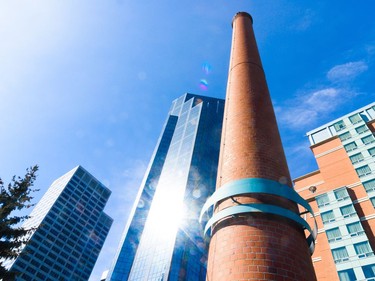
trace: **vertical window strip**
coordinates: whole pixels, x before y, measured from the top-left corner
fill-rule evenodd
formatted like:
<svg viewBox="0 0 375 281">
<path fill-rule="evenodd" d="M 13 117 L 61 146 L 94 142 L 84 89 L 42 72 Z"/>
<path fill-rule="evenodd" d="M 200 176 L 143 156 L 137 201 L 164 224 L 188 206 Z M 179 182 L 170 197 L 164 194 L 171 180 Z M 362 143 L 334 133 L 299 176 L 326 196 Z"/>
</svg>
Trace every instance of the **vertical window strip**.
<svg viewBox="0 0 375 281">
<path fill-rule="evenodd" d="M 368 150 L 368 151 L 371 156 L 375 156 L 375 147 Z"/>
</svg>

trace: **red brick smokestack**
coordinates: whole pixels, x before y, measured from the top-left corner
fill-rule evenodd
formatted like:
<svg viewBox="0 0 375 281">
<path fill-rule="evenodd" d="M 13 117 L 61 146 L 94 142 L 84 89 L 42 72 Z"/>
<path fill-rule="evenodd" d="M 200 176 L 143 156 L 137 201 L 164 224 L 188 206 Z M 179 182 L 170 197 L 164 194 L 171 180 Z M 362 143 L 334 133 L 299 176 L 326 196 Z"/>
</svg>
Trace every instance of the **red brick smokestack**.
<svg viewBox="0 0 375 281">
<path fill-rule="evenodd" d="M 252 17 L 244 11 L 236 14 L 233 20 L 233 35 L 224 119 L 216 194 L 223 186 L 231 183 L 249 185 L 254 189 L 263 187 L 267 189 L 269 185 L 280 186 L 293 192 L 291 181 L 265 77 L 252 27 Z M 299 214 L 297 204 L 291 200 L 279 195 L 262 192 L 233 193 L 233 189 L 231 195 L 216 201 L 215 214 L 234 206 L 266 206 L 262 211 L 235 213 L 216 221 L 212 226 L 212 236 L 210 244 L 207 274 L 207 281 L 254 280 L 316 280 L 309 249 L 303 229 L 300 224 L 277 213 L 267 211 L 270 205 L 290 213 Z"/>
</svg>

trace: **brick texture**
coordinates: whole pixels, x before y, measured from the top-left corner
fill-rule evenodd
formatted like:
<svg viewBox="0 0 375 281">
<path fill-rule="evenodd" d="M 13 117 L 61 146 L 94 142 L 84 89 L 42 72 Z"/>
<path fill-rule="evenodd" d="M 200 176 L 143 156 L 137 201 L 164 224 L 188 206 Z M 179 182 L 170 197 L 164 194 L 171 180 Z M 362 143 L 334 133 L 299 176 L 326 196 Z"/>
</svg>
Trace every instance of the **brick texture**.
<svg viewBox="0 0 375 281">
<path fill-rule="evenodd" d="M 217 188 L 233 180 L 245 178 L 262 178 L 274 180 L 292 186 L 271 100 L 252 28 L 252 17 L 246 13 L 237 13 L 233 21 L 233 33 L 231 54 L 220 156 L 218 173 Z M 304 232 L 300 226 L 278 216 L 262 214 L 250 214 L 243 216 L 238 216 L 223 220 L 215 225 L 210 245 L 207 275 L 207 281 L 252 280 L 316 280 L 314 271 Z M 298 213 L 298 207 L 291 201 L 274 196 L 249 194 L 245 196 L 240 196 L 220 202 L 216 207 L 215 212 L 240 203 L 261 203 L 277 205 Z"/>
</svg>

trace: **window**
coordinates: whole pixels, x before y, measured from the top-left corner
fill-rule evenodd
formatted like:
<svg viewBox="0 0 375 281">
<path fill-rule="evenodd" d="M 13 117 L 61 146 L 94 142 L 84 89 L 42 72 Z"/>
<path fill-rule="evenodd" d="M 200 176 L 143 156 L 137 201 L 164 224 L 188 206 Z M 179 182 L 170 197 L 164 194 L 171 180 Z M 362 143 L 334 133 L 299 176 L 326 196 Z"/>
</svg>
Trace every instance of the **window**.
<svg viewBox="0 0 375 281">
<path fill-rule="evenodd" d="M 349 198 L 348 192 L 347 192 L 346 188 L 341 188 L 343 189 L 335 190 L 334 192 L 335 196 L 338 201 L 344 200 L 348 198 Z"/>
<path fill-rule="evenodd" d="M 341 236 L 342 236 L 340 231 L 338 227 L 335 227 L 337 228 L 330 229 L 326 231 L 326 234 L 329 242 L 333 242 L 339 240 L 343 239 L 342 238 Z"/>
<path fill-rule="evenodd" d="M 363 166 L 359 168 L 356 169 L 356 171 L 359 177 L 361 177 L 365 176 L 369 174 L 371 174 L 371 170 L 369 166 L 368 165 L 364 165 L 366 166 Z"/>
<path fill-rule="evenodd" d="M 39 272 L 37 273 L 37 277 L 38 277 L 42 280 L 46 280 L 46 277 L 43 273 Z"/>
<path fill-rule="evenodd" d="M 27 281 L 31 281 L 34 279 L 25 273 L 23 273 L 22 276 L 23 280 Z"/>
<path fill-rule="evenodd" d="M 343 218 L 349 217 L 356 213 L 354 208 L 352 204 L 349 205 L 341 207 L 340 208 L 341 214 L 345 217 Z"/>
<path fill-rule="evenodd" d="M 345 129 L 346 126 L 345 125 L 344 120 L 343 122 L 342 120 L 338 122 L 333 125 L 335 129 L 337 132 L 342 130 Z"/>
<path fill-rule="evenodd" d="M 354 272 L 353 269 L 346 269 L 348 270 L 339 271 L 338 273 L 340 281 L 348 281 L 357 280 Z"/>
<path fill-rule="evenodd" d="M 375 276 L 375 264 L 373 264 L 371 265 L 363 266 L 362 269 L 364 273 L 366 279 L 370 278 L 374 278 Z"/>
<path fill-rule="evenodd" d="M 368 151 L 370 155 L 374 157 L 375 155 L 375 147 L 368 150 Z"/>
<path fill-rule="evenodd" d="M 358 127 L 355 129 L 358 134 L 361 134 L 366 132 L 367 130 L 368 132 L 368 129 L 366 125 L 361 125 L 363 126 Z"/>
<path fill-rule="evenodd" d="M 351 142 L 351 143 L 345 145 L 344 148 L 347 152 L 354 150 L 357 148 L 357 144 L 355 142 Z"/>
<path fill-rule="evenodd" d="M 372 180 L 364 182 L 363 185 L 365 189 L 367 192 L 375 190 L 375 179 L 372 179 Z"/>
<path fill-rule="evenodd" d="M 29 268 L 28 266 L 26 272 L 30 273 L 34 275 L 35 275 L 36 271 L 34 268 L 29 266 Z"/>
<path fill-rule="evenodd" d="M 364 160 L 364 158 L 362 154 L 363 153 L 360 153 L 350 156 L 350 159 L 353 165 L 354 164 Z"/>
<path fill-rule="evenodd" d="M 373 198 L 370 198 L 370 200 L 373 206 L 375 207 L 375 197 L 371 197 Z"/>
<path fill-rule="evenodd" d="M 332 253 L 335 263 L 340 263 L 349 260 L 348 252 L 347 251 L 345 247 L 341 247 L 341 248 L 334 249 L 333 248 Z"/>
<path fill-rule="evenodd" d="M 323 194 L 323 195 L 318 196 L 317 195 L 316 200 L 318 207 L 323 207 L 321 206 L 329 205 L 329 199 L 327 194 Z"/>
<path fill-rule="evenodd" d="M 368 242 L 366 241 L 364 242 L 362 242 L 355 244 L 354 245 L 355 250 L 359 258 L 363 258 L 368 256 L 372 256 L 373 254 L 373 253 Z"/>
<path fill-rule="evenodd" d="M 362 119 L 359 114 L 356 114 L 351 116 L 350 115 L 349 119 L 352 124 L 355 124 L 361 121 L 362 121 Z"/>
<path fill-rule="evenodd" d="M 41 270 L 47 273 L 49 272 L 49 268 L 43 265 L 41 266 Z"/>
<path fill-rule="evenodd" d="M 333 211 L 329 211 L 327 212 L 321 213 L 321 216 L 323 223 L 326 223 L 335 221 L 335 217 Z"/>
<path fill-rule="evenodd" d="M 340 135 L 339 136 L 340 140 L 343 141 L 344 141 L 351 138 L 351 136 L 350 132 L 345 132 L 347 133 L 344 133 Z"/>
<path fill-rule="evenodd" d="M 346 225 L 348 231 L 351 236 L 358 236 L 364 234 L 364 232 L 360 222 L 356 222 Z"/>
<path fill-rule="evenodd" d="M 362 141 L 365 145 L 375 142 L 374 136 L 372 135 L 368 135 L 370 136 L 367 136 L 361 139 Z"/>
</svg>

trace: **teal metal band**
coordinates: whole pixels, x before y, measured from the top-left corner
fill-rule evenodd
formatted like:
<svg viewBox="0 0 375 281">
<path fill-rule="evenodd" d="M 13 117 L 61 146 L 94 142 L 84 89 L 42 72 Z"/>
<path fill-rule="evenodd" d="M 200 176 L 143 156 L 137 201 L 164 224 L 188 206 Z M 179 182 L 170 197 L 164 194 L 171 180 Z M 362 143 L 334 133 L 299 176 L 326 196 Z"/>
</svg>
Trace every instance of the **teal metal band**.
<svg viewBox="0 0 375 281">
<path fill-rule="evenodd" d="M 231 216 L 246 213 L 264 213 L 273 214 L 287 218 L 301 225 L 310 232 L 307 242 L 310 249 L 310 253 L 312 254 L 314 250 L 315 246 L 316 230 L 316 226 L 313 231 L 308 223 L 297 214 L 287 209 L 272 205 L 264 204 L 244 204 L 236 206 L 229 207 L 213 215 L 213 216 L 207 223 L 205 227 L 204 234 L 213 226 L 212 225 L 225 218 Z"/>
<path fill-rule="evenodd" d="M 226 208 L 213 215 L 208 221 L 205 227 L 204 234 L 217 222 L 224 218 L 238 214 L 260 212 L 273 214 L 287 218 L 294 221 L 310 232 L 310 234 L 307 239 L 311 254 L 313 253 L 315 246 L 315 241 L 317 234 L 317 225 L 312 208 L 301 196 L 290 187 L 288 186 L 272 180 L 259 178 L 248 178 L 246 179 L 237 180 L 226 184 L 214 192 L 214 194 L 207 200 L 202 209 L 199 220 L 201 222 L 204 213 L 212 206 L 221 200 L 235 196 L 254 193 L 267 194 L 275 195 L 292 201 L 300 205 L 310 212 L 314 219 L 314 228 L 312 229 L 308 223 L 297 214 L 287 209 L 273 205 L 263 204 L 244 204 Z"/>
<path fill-rule="evenodd" d="M 294 189 L 288 186 L 272 180 L 259 178 L 247 178 L 230 182 L 224 185 L 214 192 L 212 196 L 207 200 L 202 209 L 199 220 L 201 221 L 204 214 L 209 208 L 221 200 L 234 196 L 245 194 L 254 193 L 259 193 L 270 194 L 282 197 L 291 200 L 307 209 L 310 213 L 314 213 L 311 207 L 299 194 L 294 191 Z"/>
<path fill-rule="evenodd" d="M 207 223 L 205 227 L 204 234 L 206 234 L 213 224 L 226 217 L 243 213 L 266 213 L 273 214 L 285 217 L 290 219 L 296 222 L 301 225 L 305 228 L 312 234 L 312 230 L 308 223 L 298 215 L 291 211 L 274 205 L 262 204 L 244 204 L 241 205 L 229 207 L 213 215 L 213 216 Z"/>
</svg>

